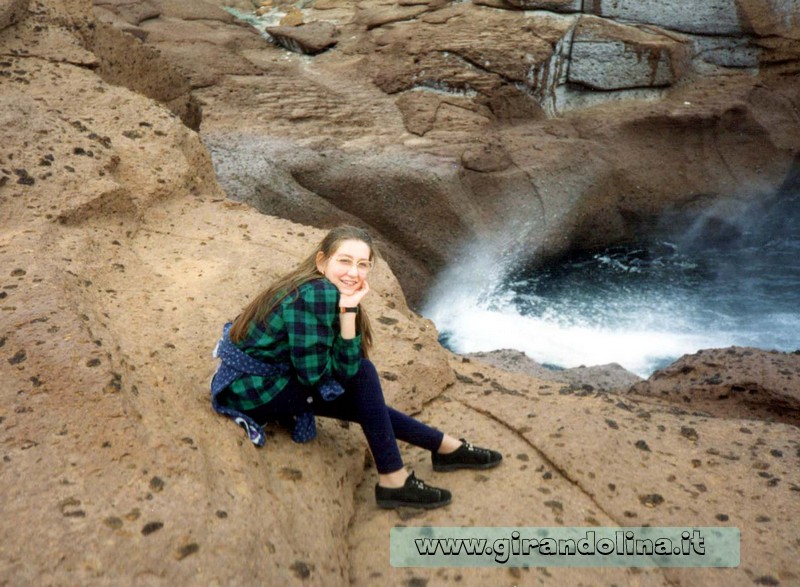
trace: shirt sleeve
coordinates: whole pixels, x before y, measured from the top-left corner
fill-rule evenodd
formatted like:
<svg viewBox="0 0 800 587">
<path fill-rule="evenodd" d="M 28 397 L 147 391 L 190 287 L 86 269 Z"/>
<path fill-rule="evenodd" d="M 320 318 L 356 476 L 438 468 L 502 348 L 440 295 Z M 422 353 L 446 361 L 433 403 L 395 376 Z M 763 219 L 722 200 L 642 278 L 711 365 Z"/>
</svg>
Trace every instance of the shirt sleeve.
<svg viewBox="0 0 800 587">
<path fill-rule="evenodd" d="M 361 335 L 351 339 L 343 339 L 338 330 L 338 292 L 333 285 L 321 280 L 303 285 L 293 299 L 285 301 L 284 310 L 284 317 L 290 349 L 290 359 L 300 382 L 306 385 L 314 386 L 326 377 L 331 376 L 337 379 L 349 379 L 359 370 L 361 354 Z"/>
</svg>

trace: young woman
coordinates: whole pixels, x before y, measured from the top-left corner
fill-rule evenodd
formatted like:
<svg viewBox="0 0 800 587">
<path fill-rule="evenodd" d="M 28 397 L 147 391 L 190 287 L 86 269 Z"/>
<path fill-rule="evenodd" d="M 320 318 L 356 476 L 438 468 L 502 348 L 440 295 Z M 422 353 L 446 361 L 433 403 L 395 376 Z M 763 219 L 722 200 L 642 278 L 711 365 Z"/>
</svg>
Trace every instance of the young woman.
<svg viewBox="0 0 800 587">
<path fill-rule="evenodd" d="M 431 451 L 434 471 L 450 471 L 462 468 L 491 468 L 501 463 L 501 454 L 460 441 L 386 405 L 376 369 L 367 356 L 373 340 L 369 319 L 361 303 L 370 290 L 367 279 L 378 254 L 367 231 L 351 226 L 341 226 L 330 231 L 316 249 L 298 267 L 258 295 L 226 329 L 218 347 L 223 362 L 212 384 L 213 405 L 219 411 L 234 418 L 250 432 L 253 443 L 263 444 L 262 426 L 269 421 L 295 420 L 294 440 L 309 441 L 315 434 L 313 415 L 358 422 L 362 427 L 379 473 L 375 491 L 377 505 L 386 508 L 407 507 L 436 508 L 451 502 L 451 492 L 425 484 L 403 466 L 396 438 Z"/>
</svg>

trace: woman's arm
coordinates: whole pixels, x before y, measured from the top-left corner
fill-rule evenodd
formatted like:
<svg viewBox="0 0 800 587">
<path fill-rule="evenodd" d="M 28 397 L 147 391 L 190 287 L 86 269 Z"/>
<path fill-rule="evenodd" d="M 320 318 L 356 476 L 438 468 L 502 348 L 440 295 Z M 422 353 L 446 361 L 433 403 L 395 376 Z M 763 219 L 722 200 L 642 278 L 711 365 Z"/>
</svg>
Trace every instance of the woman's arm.
<svg viewBox="0 0 800 587">
<path fill-rule="evenodd" d="M 340 294 L 339 301 L 339 308 L 357 308 L 366 294 L 369 292 L 369 286 L 366 280 L 363 280 L 360 288 L 351 294 Z M 340 331 L 342 338 L 348 340 L 353 339 L 356 335 L 356 318 L 357 314 L 353 312 L 344 312 L 340 314 Z"/>
<path fill-rule="evenodd" d="M 352 340 L 356 335 L 356 314 L 348 312 L 340 314 L 340 333 L 342 338 L 346 340 Z"/>
</svg>

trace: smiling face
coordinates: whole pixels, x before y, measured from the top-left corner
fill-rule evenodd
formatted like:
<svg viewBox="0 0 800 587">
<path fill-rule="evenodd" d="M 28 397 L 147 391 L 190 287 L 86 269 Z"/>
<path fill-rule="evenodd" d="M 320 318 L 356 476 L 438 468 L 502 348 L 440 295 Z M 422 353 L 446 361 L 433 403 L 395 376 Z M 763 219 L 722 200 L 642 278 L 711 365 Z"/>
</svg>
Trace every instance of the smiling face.
<svg viewBox="0 0 800 587">
<path fill-rule="evenodd" d="M 317 267 L 322 274 L 337 287 L 341 294 L 350 295 L 360 289 L 372 264 L 371 259 L 371 250 L 368 244 L 360 240 L 352 239 L 343 241 L 327 260 L 321 252 L 317 254 Z"/>
</svg>

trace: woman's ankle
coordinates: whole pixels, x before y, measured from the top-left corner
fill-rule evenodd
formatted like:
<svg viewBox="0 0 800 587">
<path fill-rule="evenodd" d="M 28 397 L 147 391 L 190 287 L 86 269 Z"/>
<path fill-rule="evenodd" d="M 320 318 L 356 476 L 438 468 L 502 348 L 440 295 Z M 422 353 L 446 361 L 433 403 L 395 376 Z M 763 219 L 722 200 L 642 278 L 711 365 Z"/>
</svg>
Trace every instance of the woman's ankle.
<svg viewBox="0 0 800 587">
<path fill-rule="evenodd" d="M 408 471 L 404 467 L 394 472 L 383 474 L 379 474 L 378 486 L 389 488 L 398 488 L 403 486 L 409 475 Z"/>
<path fill-rule="evenodd" d="M 447 434 L 444 434 L 442 441 L 439 447 L 436 452 L 439 454 L 449 454 L 461 447 L 462 443 L 461 441 Z"/>
</svg>

